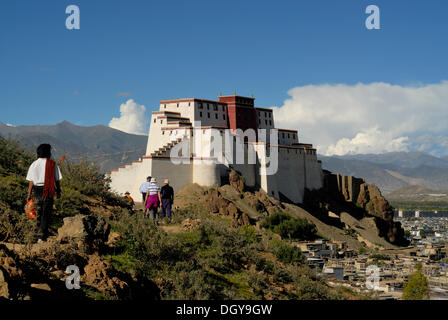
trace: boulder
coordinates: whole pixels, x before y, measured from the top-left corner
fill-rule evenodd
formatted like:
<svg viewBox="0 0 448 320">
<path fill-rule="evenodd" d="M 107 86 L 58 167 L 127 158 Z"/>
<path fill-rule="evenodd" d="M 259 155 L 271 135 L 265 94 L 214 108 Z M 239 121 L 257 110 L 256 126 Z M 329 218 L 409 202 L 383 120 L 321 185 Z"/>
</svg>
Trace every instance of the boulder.
<svg viewBox="0 0 448 320">
<path fill-rule="evenodd" d="M 102 261 L 98 255 L 91 255 L 88 264 L 84 268 L 84 274 L 81 278 L 81 281 L 87 285 L 93 287 L 105 295 L 109 297 L 120 299 L 125 299 L 129 297 L 130 293 L 130 289 L 127 283 L 121 280 L 117 276 L 117 272 L 108 261 Z"/>
<path fill-rule="evenodd" d="M 2 297 L 8 299 L 9 299 L 9 290 L 8 283 L 6 279 L 5 274 L 0 267 L 0 297 Z"/>
<path fill-rule="evenodd" d="M 236 172 L 235 170 L 231 170 L 231 171 L 229 175 L 229 181 L 230 185 L 236 189 L 239 193 L 243 193 L 244 192 L 244 188 L 245 186 L 243 177 Z"/>
<path fill-rule="evenodd" d="M 77 216 L 64 218 L 64 223 L 62 227 L 58 229 L 57 241 L 68 242 L 73 241 L 87 245 L 89 247 L 97 247 L 107 242 L 110 231 L 110 226 L 103 217 L 91 215 L 75 215 Z"/>
</svg>

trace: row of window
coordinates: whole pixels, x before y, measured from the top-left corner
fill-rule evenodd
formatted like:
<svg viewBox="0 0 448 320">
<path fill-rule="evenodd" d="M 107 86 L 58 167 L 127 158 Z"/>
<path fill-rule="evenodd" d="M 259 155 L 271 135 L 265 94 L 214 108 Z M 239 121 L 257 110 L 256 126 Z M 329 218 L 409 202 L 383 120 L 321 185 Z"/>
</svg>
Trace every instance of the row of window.
<svg viewBox="0 0 448 320">
<path fill-rule="evenodd" d="M 164 109 L 166 109 L 167 105 L 168 104 L 164 104 Z M 191 102 L 188 102 L 188 106 L 192 105 L 191 104 Z M 177 108 L 179 108 L 179 103 L 177 103 Z"/>
<path fill-rule="evenodd" d="M 219 107 L 220 106 L 222 107 L 222 111 L 226 111 L 226 107 L 225 105 L 219 105 L 210 103 L 204 103 L 205 107 L 206 105 L 207 110 L 210 110 L 210 107 L 211 105 L 214 111 L 218 111 Z M 203 103 L 201 102 L 199 102 L 198 107 L 198 109 L 204 109 Z"/>
<path fill-rule="evenodd" d="M 265 118 L 272 118 L 272 112 L 269 112 L 265 111 L 264 114 Z M 262 113 L 261 111 L 258 111 L 258 116 L 260 117 Z"/>
<path fill-rule="evenodd" d="M 285 139 L 286 135 L 283 131 L 282 134 L 282 138 Z M 292 138 L 295 139 L 296 139 L 296 135 L 294 134 L 292 134 Z M 288 133 L 287 136 L 288 139 L 290 139 L 290 133 Z"/>
<path fill-rule="evenodd" d="M 199 117 L 201 118 L 203 117 L 203 113 L 201 110 L 199 113 Z M 226 115 L 224 114 L 222 114 L 222 119 L 225 120 L 226 120 Z M 207 114 L 207 118 L 211 118 L 211 115 L 209 111 Z M 218 115 L 219 114 L 215 113 L 215 119 L 218 119 Z"/>
<path fill-rule="evenodd" d="M 265 125 L 268 125 L 268 122 L 271 127 L 272 125 L 272 120 L 265 120 Z M 261 124 L 261 119 L 259 119 L 259 124 Z"/>
</svg>

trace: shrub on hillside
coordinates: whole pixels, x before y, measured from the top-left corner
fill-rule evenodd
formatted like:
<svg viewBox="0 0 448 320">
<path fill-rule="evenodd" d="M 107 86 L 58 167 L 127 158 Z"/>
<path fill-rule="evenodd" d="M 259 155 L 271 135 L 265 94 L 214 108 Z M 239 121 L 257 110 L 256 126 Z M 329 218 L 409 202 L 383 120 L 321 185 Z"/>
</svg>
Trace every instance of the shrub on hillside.
<svg viewBox="0 0 448 320">
<path fill-rule="evenodd" d="M 9 207 L 6 203 L 0 202 L 0 241 L 5 241 L 15 243 L 31 243 L 33 240 L 35 223 L 34 225 L 33 221 L 26 218 L 25 214 L 17 212 L 9 208 Z"/>
<path fill-rule="evenodd" d="M 317 231 L 316 227 L 312 224 L 308 223 L 306 219 L 302 219 L 293 217 L 286 213 L 281 212 L 277 212 L 265 218 L 262 223 L 262 227 L 266 228 L 278 234 L 283 238 L 295 239 L 304 240 L 314 240 L 317 236 Z"/>
<path fill-rule="evenodd" d="M 296 265 L 300 265 L 305 262 L 305 258 L 301 250 L 297 247 L 280 240 L 273 240 L 271 243 L 273 253 L 280 262 Z"/>
<path fill-rule="evenodd" d="M 26 175 L 29 165 L 35 160 L 35 156 L 31 153 L 27 151 L 21 146 L 17 140 L 9 139 L 5 139 L 0 136 L 0 175 L 4 176 L 9 175 L 17 175 L 22 176 Z"/>
</svg>

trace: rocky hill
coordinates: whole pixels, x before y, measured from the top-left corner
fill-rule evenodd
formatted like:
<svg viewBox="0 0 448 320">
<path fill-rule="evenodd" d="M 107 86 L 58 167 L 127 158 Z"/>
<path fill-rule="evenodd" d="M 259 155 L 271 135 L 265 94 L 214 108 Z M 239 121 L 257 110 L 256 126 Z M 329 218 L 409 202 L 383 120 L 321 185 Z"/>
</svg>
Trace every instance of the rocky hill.
<svg viewBox="0 0 448 320">
<path fill-rule="evenodd" d="M 319 191 L 307 192 L 303 206 L 279 201 L 262 191 L 248 190 L 244 185 L 243 179 L 236 173 L 232 171 L 229 185 L 205 190 L 197 185 L 192 185 L 180 191 L 177 195 L 176 203 L 179 208 L 184 208 L 203 203 L 212 214 L 231 217 L 233 225 L 259 225 L 264 218 L 277 212 L 285 212 L 294 217 L 305 219 L 310 223 L 316 226 L 318 233 L 328 239 L 338 241 L 346 241 L 351 248 L 356 249 L 363 247 L 382 249 L 389 249 L 409 245 L 404 236 L 404 231 L 399 223 L 393 221 L 393 209 L 376 186 L 368 184 L 362 179 L 325 172 L 325 187 Z"/>
</svg>

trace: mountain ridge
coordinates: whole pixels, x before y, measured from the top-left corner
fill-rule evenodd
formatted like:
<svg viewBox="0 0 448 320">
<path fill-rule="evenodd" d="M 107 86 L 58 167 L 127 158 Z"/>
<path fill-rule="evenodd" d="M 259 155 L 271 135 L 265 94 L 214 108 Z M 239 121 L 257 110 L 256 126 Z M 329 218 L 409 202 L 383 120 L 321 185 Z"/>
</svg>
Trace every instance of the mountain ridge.
<svg viewBox="0 0 448 320">
<path fill-rule="evenodd" d="M 346 175 L 351 175 L 365 178 L 367 182 L 372 183 L 378 186 L 382 192 L 386 194 L 398 189 L 416 184 L 429 189 L 448 189 L 448 157 L 436 157 L 423 152 L 391 152 L 382 154 L 366 154 L 335 156 L 318 156 L 322 163 L 324 169 Z"/>
<path fill-rule="evenodd" d="M 84 159 L 90 161 L 95 161 L 103 172 L 112 170 L 126 163 L 136 160 L 144 154 L 146 150 L 147 136 L 130 134 L 103 125 L 87 126 L 81 126 L 75 125 L 67 121 L 63 121 L 55 125 L 42 125 L 10 126 L 0 122 L 0 135 L 6 138 L 10 137 L 19 140 L 29 148 L 33 150 L 41 143 L 49 143 L 53 146 L 54 152 L 54 156 L 58 158 L 64 155 L 70 160 L 77 162 Z"/>
</svg>

